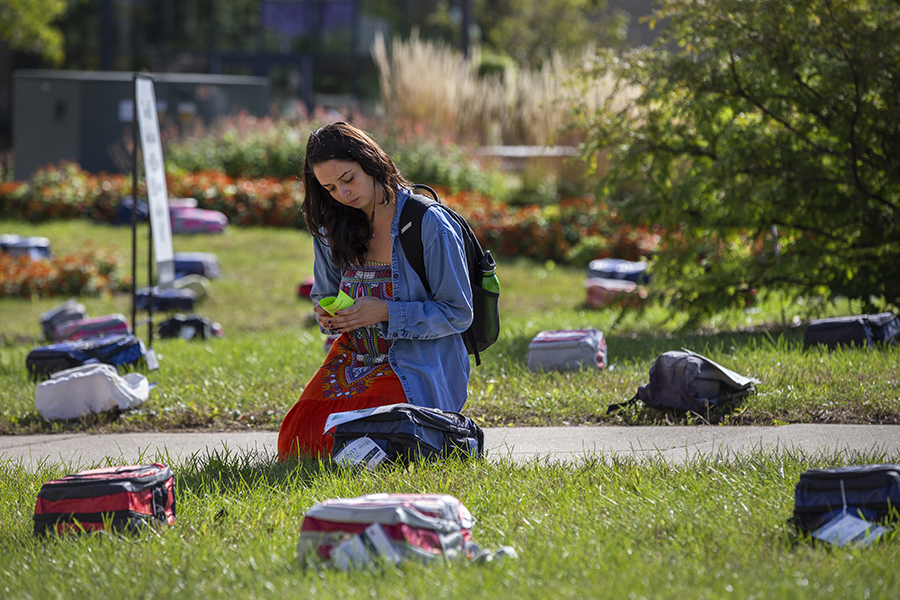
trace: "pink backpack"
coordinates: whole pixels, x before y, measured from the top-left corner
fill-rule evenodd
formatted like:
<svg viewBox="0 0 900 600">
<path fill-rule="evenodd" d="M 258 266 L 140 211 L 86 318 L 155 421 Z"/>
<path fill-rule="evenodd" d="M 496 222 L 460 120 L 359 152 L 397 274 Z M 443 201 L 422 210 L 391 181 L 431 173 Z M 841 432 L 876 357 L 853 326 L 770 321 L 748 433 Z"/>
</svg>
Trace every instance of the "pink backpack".
<svg viewBox="0 0 900 600">
<path fill-rule="evenodd" d="M 318 561 L 345 570 L 349 568 L 369 565 L 381 560 L 396 563 L 404 559 L 418 559 L 426 562 L 438 559 L 472 558 L 479 549 L 472 543 L 471 530 L 474 521 L 467 508 L 455 497 L 443 494 L 372 494 L 348 499 L 329 499 L 316 504 L 305 513 L 298 545 L 298 558 L 301 565 Z"/>
<path fill-rule="evenodd" d="M 219 211 L 188 207 L 170 207 L 171 228 L 173 233 L 177 234 L 184 233 L 220 233 L 228 226 L 228 219 L 226 215 Z"/>
<path fill-rule="evenodd" d="M 97 317 L 66 321 L 57 326 L 55 333 L 56 341 L 76 340 L 88 337 L 111 334 L 126 334 L 131 333 L 131 328 L 127 319 L 123 314 L 117 313 Z"/>
</svg>

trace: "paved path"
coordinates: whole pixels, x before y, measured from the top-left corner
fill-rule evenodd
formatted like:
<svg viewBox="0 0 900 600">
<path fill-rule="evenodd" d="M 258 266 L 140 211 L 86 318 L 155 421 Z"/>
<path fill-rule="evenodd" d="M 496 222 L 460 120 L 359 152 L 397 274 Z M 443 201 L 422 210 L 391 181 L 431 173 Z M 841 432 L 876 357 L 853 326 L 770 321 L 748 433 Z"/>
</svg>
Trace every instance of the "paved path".
<svg viewBox="0 0 900 600">
<path fill-rule="evenodd" d="M 716 426 L 668 427 L 606 427 L 489 428 L 485 430 L 485 445 L 489 459 L 513 459 L 520 462 L 538 459 L 556 461 L 576 460 L 589 456 L 612 456 L 662 457 L 676 462 L 699 455 L 734 454 L 758 450 L 799 450 L 809 453 L 877 453 L 886 462 L 900 462 L 900 426 L 860 425 L 814 425 L 798 424 L 778 427 L 720 427 Z M 18 462 L 30 467 L 42 462 L 67 464 L 71 467 L 87 467 L 109 459 L 116 463 L 131 463 L 141 460 L 159 459 L 174 465 L 195 455 L 202 456 L 214 452 L 274 454 L 277 436 L 275 431 L 255 432 L 154 432 L 94 435 L 82 434 L 51 434 L 16 436 L 0 436 L 0 460 Z"/>
</svg>

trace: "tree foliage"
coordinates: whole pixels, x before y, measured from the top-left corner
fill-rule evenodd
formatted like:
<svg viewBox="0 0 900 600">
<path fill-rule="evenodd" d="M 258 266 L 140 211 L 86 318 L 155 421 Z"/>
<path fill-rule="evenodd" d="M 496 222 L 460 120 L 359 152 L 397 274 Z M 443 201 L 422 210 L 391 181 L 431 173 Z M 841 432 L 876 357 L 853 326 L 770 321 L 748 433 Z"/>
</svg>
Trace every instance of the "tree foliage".
<svg viewBox="0 0 900 600">
<path fill-rule="evenodd" d="M 67 0 L 0 0 L 0 38 L 6 41 L 13 50 L 36 53 L 55 64 L 60 64 L 63 59 L 63 36 L 59 29 L 53 25 L 54 21 L 63 15 L 67 9 Z"/>
<path fill-rule="evenodd" d="M 476 21 L 481 29 L 484 42 L 489 48 L 509 55 L 520 64 L 538 68 L 554 49 L 564 54 L 580 53 L 588 44 L 611 45 L 621 41 L 619 37 L 622 32 L 621 19 L 608 12 L 606 0 L 475 0 L 472 5 Z"/>
<path fill-rule="evenodd" d="M 780 290 L 796 297 L 861 300 L 865 309 L 900 307 L 900 39 L 900 3 L 896 0 L 705 0 L 662 0 L 654 17 L 668 22 L 654 47 L 621 56 L 604 55 L 584 71 L 584 82 L 611 71 L 622 86 L 640 86 L 642 94 L 625 108 L 610 103 L 599 111 L 580 110 L 591 134 L 585 157 L 608 157 L 611 170 L 605 181 L 605 191 L 622 216 L 637 224 L 659 224 L 669 233 L 653 267 L 665 295 L 674 305 L 699 316 L 742 303 L 753 290 Z"/>
<path fill-rule="evenodd" d="M 621 11 L 609 11 L 606 0 L 471 0 L 472 22 L 477 28 L 482 49 L 489 53 L 509 57 L 522 66 L 537 68 L 557 50 L 563 55 L 580 54 L 588 45 L 615 46 L 622 42 L 627 32 L 627 16 Z M 458 40 L 461 17 L 460 2 L 441 0 L 426 20 L 423 32 L 426 38 L 442 37 L 447 40 Z"/>
</svg>

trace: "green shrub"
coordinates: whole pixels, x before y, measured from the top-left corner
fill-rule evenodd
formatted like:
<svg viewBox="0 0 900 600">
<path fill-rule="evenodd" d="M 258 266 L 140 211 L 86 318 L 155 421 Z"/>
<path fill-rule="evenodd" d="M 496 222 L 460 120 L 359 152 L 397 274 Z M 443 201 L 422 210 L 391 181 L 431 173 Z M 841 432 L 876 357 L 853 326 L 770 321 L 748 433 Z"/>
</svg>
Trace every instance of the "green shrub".
<svg viewBox="0 0 900 600">
<path fill-rule="evenodd" d="M 823 295 L 860 301 L 867 311 L 900 309 L 900 104 L 897 99 L 900 74 L 900 5 L 895 1 L 848 2 L 776 0 L 657 1 L 652 22 L 661 26 L 655 46 L 622 56 L 605 53 L 587 65 L 582 78 L 586 83 L 614 74 L 621 83 L 644 90 L 635 102 L 598 110 L 584 106 L 582 125 L 590 130 L 585 153 L 613 164 L 606 182 L 607 196 L 629 223 L 659 224 L 674 234 L 661 249 L 657 275 L 673 282 L 666 295 L 675 307 L 701 318 L 744 303 L 745 295 L 726 290 L 774 289 L 795 298 Z"/>
<path fill-rule="evenodd" d="M 197 172 L 212 169 L 221 171 L 231 177 L 252 178 L 285 178 L 299 175 L 305 154 L 306 139 L 309 131 L 315 130 L 319 126 L 314 122 L 299 125 L 283 119 L 257 118 L 243 114 L 236 117 L 222 118 L 209 128 L 200 126 L 192 132 L 168 142 L 165 153 L 167 168 L 172 171 Z"/>
<path fill-rule="evenodd" d="M 241 116 L 218 120 L 211 128 L 199 127 L 193 132 L 168 143 L 166 151 L 167 170 L 174 175 L 219 171 L 232 178 L 252 179 L 271 178 L 285 179 L 300 177 L 308 134 L 322 124 L 316 120 L 301 123 Z M 470 190 L 503 200 L 507 198 L 511 189 L 504 175 L 485 168 L 461 146 L 433 138 L 413 128 L 403 128 L 403 133 L 394 134 L 376 129 L 371 133 L 392 157 L 401 172 L 414 182 L 445 186 L 453 191 Z M 356 124 L 366 129 L 365 122 Z"/>
</svg>

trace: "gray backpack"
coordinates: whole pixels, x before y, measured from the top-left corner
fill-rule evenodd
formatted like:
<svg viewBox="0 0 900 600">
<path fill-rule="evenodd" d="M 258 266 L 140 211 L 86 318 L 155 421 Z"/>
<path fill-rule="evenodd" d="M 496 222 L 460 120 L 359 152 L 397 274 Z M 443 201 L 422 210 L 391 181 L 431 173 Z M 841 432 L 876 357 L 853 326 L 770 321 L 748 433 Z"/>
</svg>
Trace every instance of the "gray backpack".
<svg viewBox="0 0 900 600">
<path fill-rule="evenodd" d="M 649 371 L 649 382 L 639 388 L 635 396 L 626 402 L 612 405 L 607 410 L 608 415 L 629 404 L 640 400 L 647 406 L 664 409 L 673 409 L 703 414 L 709 409 L 753 392 L 753 384 L 760 381 L 736 373 L 703 356 L 687 350 L 665 352 L 655 360 Z"/>
</svg>

